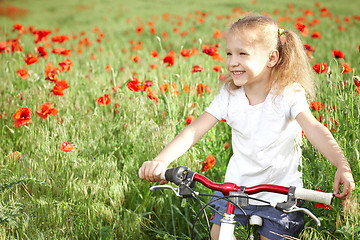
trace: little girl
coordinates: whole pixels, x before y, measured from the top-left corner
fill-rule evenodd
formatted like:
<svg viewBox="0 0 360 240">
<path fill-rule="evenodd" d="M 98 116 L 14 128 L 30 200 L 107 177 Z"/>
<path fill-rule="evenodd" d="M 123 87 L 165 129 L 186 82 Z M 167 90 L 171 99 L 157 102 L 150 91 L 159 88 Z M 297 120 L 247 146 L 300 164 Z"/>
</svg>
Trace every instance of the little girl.
<svg viewBox="0 0 360 240">
<path fill-rule="evenodd" d="M 313 90 L 312 75 L 312 70 L 300 39 L 293 31 L 279 29 L 275 21 L 269 17 L 261 16 L 247 16 L 234 23 L 225 34 L 227 56 L 226 63 L 228 75 L 220 92 L 204 113 L 175 137 L 161 152 L 153 161 L 144 162 L 141 168 L 141 174 L 146 181 L 159 181 L 159 175 L 173 161 L 183 154 L 220 120 L 225 119 L 232 128 L 232 137 L 233 155 L 229 162 L 225 177 L 225 182 L 232 182 L 238 185 L 254 186 L 260 184 L 274 184 L 286 186 L 302 186 L 301 173 L 298 168 L 301 163 L 301 151 L 300 146 L 302 138 L 301 134 L 303 130 L 307 138 L 337 169 L 334 180 L 333 189 L 335 196 L 341 199 L 345 199 L 355 187 L 350 167 L 341 150 L 329 130 L 314 118 L 311 113 L 306 98 L 306 92 L 311 95 Z M 285 214 L 269 206 L 259 206 L 258 202 L 252 201 L 245 211 L 263 217 L 263 225 L 258 230 L 262 239 L 283 239 L 283 236 L 296 236 L 303 228 L 303 215 L 297 213 Z M 219 213 L 224 213 L 226 208 L 226 202 L 217 201 L 212 206 L 216 209 L 211 234 L 214 239 L 218 238 L 221 217 Z M 265 200 L 281 202 L 287 200 L 280 194 L 262 193 L 255 196 Z M 241 215 L 236 218 L 241 224 L 245 222 Z M 343 185 L 343 192 L 339 192 L 339 185 Z"/>
</svg>

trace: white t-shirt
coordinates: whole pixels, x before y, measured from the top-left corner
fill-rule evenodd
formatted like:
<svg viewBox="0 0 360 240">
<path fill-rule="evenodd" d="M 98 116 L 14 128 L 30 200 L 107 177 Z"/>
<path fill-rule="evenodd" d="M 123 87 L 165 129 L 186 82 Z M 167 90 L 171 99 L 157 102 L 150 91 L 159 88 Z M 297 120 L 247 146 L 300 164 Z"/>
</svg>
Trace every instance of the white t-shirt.
<svg viewBox="0 0 360 240">
<path fill-rule="evenodd" d="M 205 111 L 209 113 L 220 120 L 225 119 L 228 125 L 232 127 L 232 139 L 233 155 L 230 160 L 227 169 L 225 177 L 225 182 L 232 182 L 238 185 L 249 187 L 261 184 L 273 184 L 285 186 L 294 186 L 298 187 L 302 186 L 302 173 L 298 170 L 299 164 L 301 167 L 301 151 L 300 146 L 302 139 L 302 130 L 294 118 L 301 112 L 310 111 L 305 95 L 305 91 L 299 85 L 295 84 L 291 87 L 287 87 L 282 94 L 275 98 L 271 90 L 264 102 L 256 105 L 250 105 L 243 88 L 229 91 L 223 86 L 220 92 Z M 251 196 L 272 202 L 279 202 L 286 201 L 287 197 L 284 195 L 264 192 Z M 256 201 L 250 201 L 251 204 L 261 205 L 263 203 Z"/>
</svg>

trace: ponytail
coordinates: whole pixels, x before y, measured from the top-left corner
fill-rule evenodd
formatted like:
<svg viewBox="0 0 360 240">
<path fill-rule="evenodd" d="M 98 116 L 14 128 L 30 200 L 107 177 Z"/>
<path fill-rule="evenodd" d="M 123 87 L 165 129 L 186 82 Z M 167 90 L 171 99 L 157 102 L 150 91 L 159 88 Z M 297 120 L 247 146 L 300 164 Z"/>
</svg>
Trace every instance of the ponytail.
<svg viewBox="0 0 360 240">
<path fill-rule="evenodd" d="M 308 56 L 306 54 L 301 40 L 297 34 L 290 30 L 285 30 L 279 29 L 278 38 L 278 44 L 277 48 L 279 52 L 279 59 L 276 65 L 273 67 L 271 75 L 272 82 L 271 83 L 271 87 L 276 86 L 277 94 L 279 94 L 283 91 L 285 87 L 294 83 L 299 83 L 303 87 L 310 97 L 314 96 L 313 76 L 313 72 L 309 62 Z"/>
</svg>

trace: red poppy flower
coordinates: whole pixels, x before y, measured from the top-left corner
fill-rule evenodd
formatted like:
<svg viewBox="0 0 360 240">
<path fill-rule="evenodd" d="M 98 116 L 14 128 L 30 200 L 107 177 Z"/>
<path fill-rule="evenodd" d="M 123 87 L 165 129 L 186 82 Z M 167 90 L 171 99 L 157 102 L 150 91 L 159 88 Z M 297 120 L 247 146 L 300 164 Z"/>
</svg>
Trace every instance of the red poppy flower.
<svg viewBox="0 0 360 240">
<path fill-rule="evenodd" d="M 345 56 L 343 52 L 338 50 L 332 50 L 332 53 L 334 57 L 340 59 L 345 58 Z"/>
<path fill-rule="evenodd" d="M 36 110 L 37 115 L 43 119 L 47 119 L 48 115 L 56 116 L 58 113 L 58 111 L 55 107 L 54 109 L 54 104 L 50 102 L 48 102 L 41 105 L 39 106 L 40 110 Z"/>
<path fill-rule="evenodd" d="M 64 151 L 65 152 L 75 151 L 74 146 L 75 148 L 75 144 L 73 142 L 71 143 L 67 142 L 63 142 L 62 147 L 61 145 L 60 150 Z"/>
<path fill-rule="evenodd" d="M 168 67 L 173 66 L 175 62 L 175 60 L 174 56 L 170 55 L 166 55 L 163 59 L 163 63 L 168 65 L 166 66 Z"/>
<path fill-rule="evenodd" d="M 181 48 L 180 54 L 184 57 L 190 57 L 191 55 L 191 51 L 188 49 L 184 49 L 186 48 L 182 49 Z"/>
<path fill-rule="evenodd" d="M 47 52 L 43 46 L 39 46 L 35 48 L 35 50 L 38 54 L 39 57 L 44 57 L 44 59 L 46 59 L 48 54 L 47 53 Z"/>
<path fill-rule="evenodd" d="M 327 63 L 318 63 L 314 65 L 313 64 L 313 68 L 318 74 L 323 73 L 326 71 L 327 67 Z"/>
<path fill-rule="evenodd" d="M 47 36 L 53 32 L 49 30 L 35 30 L 31 32 L 34 34 L 35 38 L 35 43 L 47 41 Z"/>
<path fill-rule="evenodd" d="M 160 100 L 157 96 L 157 94 L 155 90 L 151 91 L 148 87 L 147 90 L 147 91 L 149 99 L 155 100 L 156 102 L 160 102 Z"/>
<path fill-rule="evenodd" d="M 307 36 L 308 32 L 308 30 L 305 24 L 304 24 L 300 22 L 296 22 L 298 23 L 294 23 L 296 24 L 294 25 L 296 29 L 298 29 L 304 37 Z"/>
<path fill-rule="evenodd" d="M 29 75 L 27 69 L 18 69 L 17 71 L 17 75 L 21 78 L 25 80 L 26 79 L 30 76 Z"/>
<path fill-rule="evenodd" d="M 137 78 L 133 77 L 132 79 L 134 80 L 130 80 L 127 84 L 127 86 L 131 91 L 138 92 L 143 90 L 142 86 L 142 82 L 140 82 Z"/>
<path fill-rule="evenodd" d="M 227 141 L 224 145 L 224 150 L 225 150 L 229 147 L 229 143 Z"/>
<path fill-rule="evenodd" d="M 150 54 L 150 56 L 154 58 L 158 57 L 159 54 L 158 53 L 156 50 L 152 50 Z"/>
<path fill-rule="evenodd" d="M 360 87 L 360 78 L 358 77 L 354 77 L 353 79 L 354 83 L 357 87 Z"/>
<path fill-rule="evenodd" d="M 135 63 L 141 62 L 141 58 L 140 57 L 136 55 L 137 56 L 134 56 L 131 58 L 133 62 L 137 62 Z"/>
<path fill-rule="evenodd" d="M 15 112 L 13 116 L 14 122 L 15 123 L 13 123 L 15 127 L 18 127 L 30 124 L 32 122 L 31 118 L 32 114 L 31 110 L 28 108 L 23 107 L 21 108 L 20 108 Z"/>
<path fill-rule="evenodd" d="M 73 62 L 70 59 L 66 58 L 65 60 L 59 63 L 59 65 L 63 68 L 59 71 L 63 72 L 70 71 L 71 67 L 73 66 Z"/>
<path fill-rule="evenodd" d="M 110 95 L 106 94 L 105 95 L 100 97 L 96 98 L 96 100 L 100 105 L 105 106 L 103 105 L 108 105 L 110 102 Z"/>
<path fill-rule="evenodd" d="M 159 88 L 160 86 L 160 91 L 163 93 L 165 93 L 170 86 L 170 84 L 168 83 L 162 83 L 164 84 L 160 84 Z"/>
<path fill-rule="evenodd" d="M 195 119 L 196 118 L 192 115 L 189 115 L 186 120 L 185 123 L 185 125 L 190 125 Z"/>
<path fill-rule="evenodd" d="M 202 72 L 204 69 L 205 68 L 201 65 L 196 65 L 192 67 L 192 73 L 198 72 Z"/>
<path fill-rule="evenodd" d="M 214 39 L 221 38 L 222 36 L 222 32 L 221 34 L 220 30 L 216 29 L 215 30 L 212 36 Z"/>
<path fill-rule="evenodd" d="M 153 86 L 153 81 L 149 80 L 147 81 L 145 81 L 144 84 L 144 91 L 145 91 L 152 86 Z"/>
<path fill-rule="evenodd" d="M 354 70 L 348 65 L 350 64 L 343 62 L 345 63 L 341 63 L 341 67 L 343 68 L 342 73 L 344 74 L 352 72 Z"/>
<path fill-rule="evenodd" d="M 189 92 L 190 89 L 188 84 L 184 84 L 183 87 L 183 89 L 185 93 Z"/>
<path fill-rule="evenodd" d="M 51 49 L 51 52 L 55 54 L 64 55 L 72 56 L 71 55 L 71 49 L 67 49 L 60 47 L 56 48 Z"/>
<path fill-rule="evenodd" d="M 313 52 L 315 51 L 315 47 L 311 46 L 308 44 L 304 44 L 304 48 L 308 51 Z"/>
<path fill-rule="evenodd" d="M 47 64 L 45 68 L 45 76 L 46 76 L 45 80 L 47 80 L 57 82 L 59 80 L 58 77 L 57 73 L 60 69 L 56 67 L 53 67 L 52 62 L 51 62 L 47 63 Z"/>
<path fill-rule="evenodd" d="M 62 96 L 64 95 L 63 90 L 69 88 L 69 86 L 66 80 L 58 80 L 60 81 L 56 81 L 56 83 L 52 90 L 52 92 L 56 95 Z"/>
<path fill-rule="evenodd" d="M 204 160 L 203 165 L 201 169 L 201 172 L 203 172 L 207 171 L 213 167 L 214 167 L 216 161 L 215 157 L 210 154 L 209 154 L 205 161 Z"/>
<path fill-rule="evenodd" d="M 222 68 L 220 65 L 214 65 L 213 68 L 214 71 L 217 72 L 221 72 Z"/>
<path fill-rule="evenodd" d="M 153 69 L 158 69 L 158 65 L 156 64 L 150 64 L 150 68 Z"/>
<path fill-rule="evenodd" d="M 324 108 L 324 106 L 322 102 L 310 102 L 309 104 L 310 108 L 312 108 L 314 110 L 319 110 L 323 108 Z"/>
<path fill-rule="evenodd" d="M 23 30 L 24 32 L 24 28 L 25 29 L 23 25 L 19 24 L 14 24 L 13 27 L 13 31 L 17 31 L 15 30 L 19 31 L 20 34 Z"/>
<path fill-rule="evenodd" d="M 24 59 L 27 65 L 30 65 L 37 62 L 39 59 L 31 53 L 28 53 L 25 58 L 26 59 Z"/>
<path fill-rule="evenodd" d="M 56 42 L 63 43 L 65 41 L 70 39 L 71 38 L 67 35 L 55 35 L 51 38 L 52 42 Z"/>
<path fill-rule="evenodd" d="M 318 39 L 322 38 L 321 34 L 319 33 L 321 32 L 315 31 L 311 34 L 311 38 L 317 38 Z"/>
</svg>

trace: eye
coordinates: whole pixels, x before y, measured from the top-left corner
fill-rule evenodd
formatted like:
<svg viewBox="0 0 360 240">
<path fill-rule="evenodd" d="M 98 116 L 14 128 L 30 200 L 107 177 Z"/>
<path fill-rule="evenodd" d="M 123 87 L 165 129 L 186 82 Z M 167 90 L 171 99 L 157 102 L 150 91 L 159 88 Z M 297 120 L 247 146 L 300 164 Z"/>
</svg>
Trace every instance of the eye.
<svg viewBox="0 0 360 240">
<path fill-rule="evenodd" d="M 241 52 L 238 54 L 243 55 L 248 55 L 244 52 Z"/>
<path fill-rule="evenodd" d="M 230 56 L 233 55 L 229 52 L 227 52 L 226 55 Z"/>
</svg>

